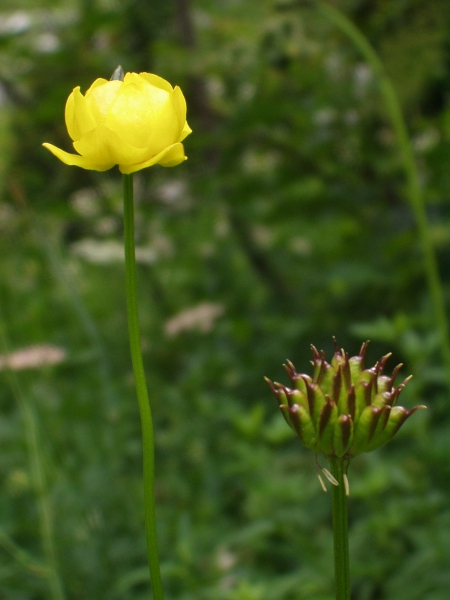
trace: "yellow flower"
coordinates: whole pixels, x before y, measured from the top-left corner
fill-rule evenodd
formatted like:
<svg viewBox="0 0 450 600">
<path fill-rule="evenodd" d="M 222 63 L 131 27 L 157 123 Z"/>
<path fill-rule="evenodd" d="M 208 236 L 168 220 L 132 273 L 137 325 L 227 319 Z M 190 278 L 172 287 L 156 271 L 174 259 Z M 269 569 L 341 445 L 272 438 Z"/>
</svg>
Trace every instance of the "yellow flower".
<svg viewBox="0 0 450 600">
<path fill-rule="evenodd" d="M 170 167 L 183 162 L 186 158 L 182 141 L 191 131 L 186 119 L 186 102 L 179 87 L 173 88 L 167 81 L 156 75 L 147 73 L 126 73 L 124 81 L 97 79 L 83 96 L 79 87 L 74 88 L 67 101 L 65 111 L 65 119 L 68 132 L 73 141 L 73 145 L 78 154 L 71 154 L 47 143 L 42 144 L 64 163 L 81 167 L 88 170 L 105 171 L 117 164 L 122 173 L 129 174 L 155 164 Z"/>
</svg>

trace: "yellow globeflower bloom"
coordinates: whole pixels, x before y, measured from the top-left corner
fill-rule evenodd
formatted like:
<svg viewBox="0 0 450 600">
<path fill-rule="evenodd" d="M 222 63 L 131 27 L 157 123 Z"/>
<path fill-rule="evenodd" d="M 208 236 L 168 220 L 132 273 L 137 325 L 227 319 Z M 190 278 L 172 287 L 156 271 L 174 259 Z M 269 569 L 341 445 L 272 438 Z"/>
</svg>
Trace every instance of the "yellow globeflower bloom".
<svg viewBox="0 0 450 600">
<path fill-rule="evenodd" d="M 186 160 L 182 140 L 192 132 L 186 120 L 186 104 L 185 99 L 179 87 L 173 88 L 167 81 L 156 75 L 147 73 L 126 73 L 124 80 L 116 79 L 108 81 L 100 78 L 94 82 L 84 96 L 80 91 L 80 87 L 76 87 L 67 100 L 65 111 L 65 119 L 68 132 L 73 141 L 74 148 L 79 154 L 68 153 L 48 143 L 42 144 L 64 163 L 81 167 L 88 170 L 105 171 L 117 164 L 122 173 L 129 174 L 156 164 L 168 167 L 174 166 Z"/>
</svg>

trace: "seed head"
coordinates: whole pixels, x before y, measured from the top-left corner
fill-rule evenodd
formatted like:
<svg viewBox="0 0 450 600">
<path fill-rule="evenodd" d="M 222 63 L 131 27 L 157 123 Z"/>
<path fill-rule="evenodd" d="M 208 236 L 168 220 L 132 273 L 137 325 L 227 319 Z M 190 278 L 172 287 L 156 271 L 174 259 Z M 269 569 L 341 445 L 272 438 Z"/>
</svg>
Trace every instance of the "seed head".
<svg viewBox="0 0 450 600">
<path fill-rule="evenodd" d="M 305 446 L 317 454 L 322 453 L 329 457 L 350 458 L 358 454 L 371 451 L 387 443 L 395 434 L 411 414 L 426 407 L 421 405 L 409 410 L 401 406 L 397 406 L 398 397 L 412 376 L 407 378 L 399 385 L 395 387 L 394 382 L 398 372 L 402 365 L 398 365 L 390 376 L 384 375 L 384 367 L 391 354 L 384 355 L 373 367 L 366 369 L 364 363 L 368 342 L 363 344 L 358 355 L 350 357 L 343 349 L 339 349 L 335 339 L 335 352 L 330 364 L 326 361 L 324 351 L 320 352 L 312 345 L 313 361 L 313 376 L 298 373 L 291 362 L 287 361 L 284 367 L 288 374 L 291 384 L 290 388 L 265 378 L 278 402 L 281 411 L 287 423 L 296 433 Z"/>
</svg>

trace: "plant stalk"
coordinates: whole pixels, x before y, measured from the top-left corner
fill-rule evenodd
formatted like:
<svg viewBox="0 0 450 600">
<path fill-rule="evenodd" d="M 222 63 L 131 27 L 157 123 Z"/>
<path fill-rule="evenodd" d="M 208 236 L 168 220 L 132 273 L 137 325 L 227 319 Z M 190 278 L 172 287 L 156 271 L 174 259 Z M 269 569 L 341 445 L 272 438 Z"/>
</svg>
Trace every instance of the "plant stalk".
<svg viewBox="0 0 450 600">
<path fill-rule="evenodd" d="M 317 6 L 320 13 L 336 25 L 354 44 L 371 67 L 379 82 L 380 90 L 397 139 L 398 146 L 403 163 L 407 182 L 406 191 L 415 218 L 423 253 L 424 268 L 433 309 L 435 325 L 439 335 L 442 356 L 446 372 L 447 385 L 450 390 L 450 333 L 449 324 L 446 312 L 444 295 L 426 209 L 424 197 L 410 138 L 398 96 L 382 62 L 367 39 L 355 25 L 338 9 L 326 3 L 318 2 Z"/>
<path fill-rule="evenodd" d="M 332 485 L 332 517 L 334 546 L 335 588 L 336 600 L 350 600 L 350 582 L 349 559 L 348 528 L 348 507 L 345 482 L 344 477 L 347 467 L 348 461 L 334 457 L 329 457 L 330 471 L 339 484 L 338 486 Z"/>
<path fill-rule="evenodd" d="M 143 365 L 138 311 L 134 227 L 133 175 L 123 175 L 124 205 L 124 229 L 127 307 L 129 336 L 132 363 L 141 421 L 143 446 L 143 471 L 146 537 L 150 574 L 154 600 L 164 600 L 158 553 L 155 506 L 154 463 L 154 436 L 152 418 Z"/>
<path fill-rule="evenodd" d="M 30 476 L 33 490 L 37 501 L 38 522 L 41 541 L 45 558 L 46 568 L 44 572 L 46 577 L 49 590 L 49 599 L 54 600 L 65 600 L 66 597 L 60 575 L 54 529 L 53 512 L 48 492 L 43 453 L 37 418 L 31 404 L 26 397 L 15 371 L 11 370 L 7 372 L 9 383 L 18 404 L 23 422 L 28 456 Z M 9 345 L 3 319 L 0 314 L 0 341 L 3 348 L 8 353 Z M 15 557 L 19 556 L 16 552 Z"/>
</svg>

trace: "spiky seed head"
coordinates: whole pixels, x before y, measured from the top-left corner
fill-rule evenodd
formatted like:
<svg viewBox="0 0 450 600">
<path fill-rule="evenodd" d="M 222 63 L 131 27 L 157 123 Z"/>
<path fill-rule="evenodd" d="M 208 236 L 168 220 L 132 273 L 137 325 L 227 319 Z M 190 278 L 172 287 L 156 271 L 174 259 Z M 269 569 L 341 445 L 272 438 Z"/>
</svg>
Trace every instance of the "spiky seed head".
<svg viewBox="0 0 450 600">
<path fill-rule="evenodd" d="M 284 366 L 293 387 L 289 388 L 266 379 L 274 394 L 285 419 L 306 447 L 317 453 L 322 453 L 328 456 L 348 459 L 363 452 L 371 451 L 387 443 L 395 434 L 406 420 L 415 412 L 426 407 L 421 405 L 409 410 L 401 406 L 397 406 L 398 397 L 412 376 L 406 378 L 400 385 L 394 386 L 395 379 L 402 364 L 398 365 L 390 376 L 384 374 L 385 365 L 392 353 L 385 355 L 371 368 L 365 369 L 365 355 L 369 341 L 363 344 L 358 355 L 349 358 L 348 354 L 338 347 L 335 339 L 335 353 L 330 363 L 326 362 L 325 354 L 312 346 L 313 362 L 313 376 L 298 373 L 290 360 Z"/>
</svg>

